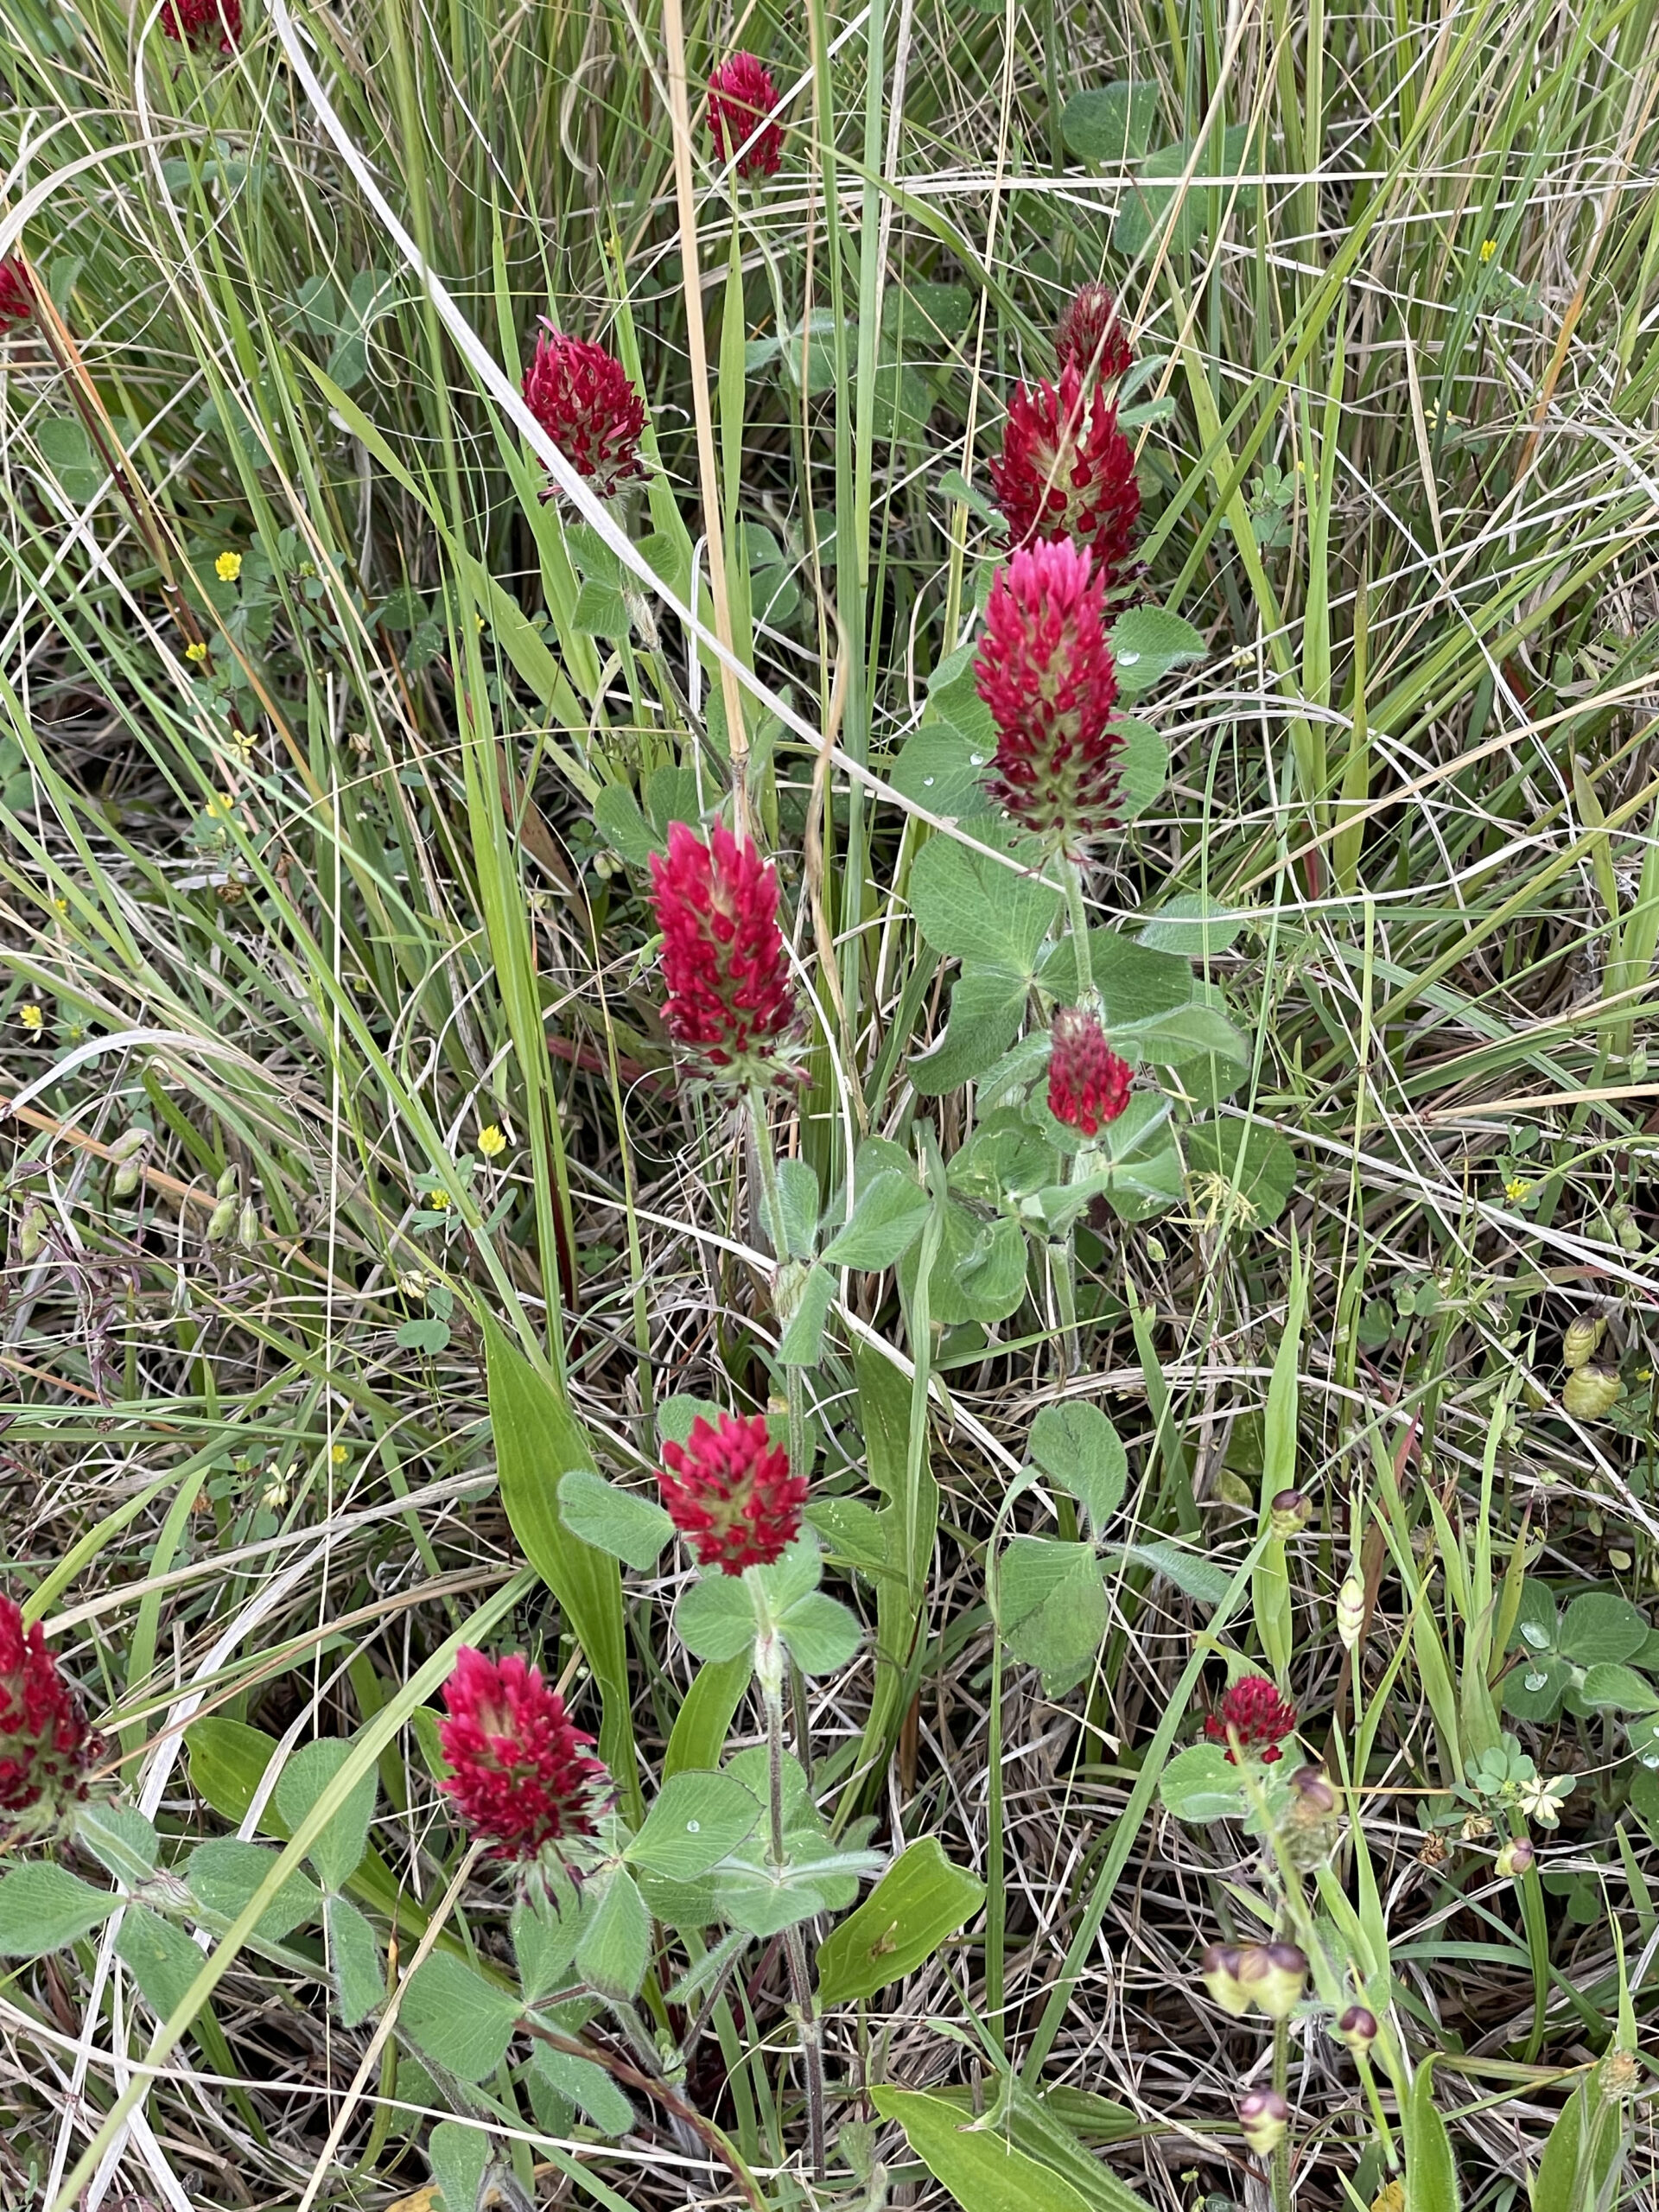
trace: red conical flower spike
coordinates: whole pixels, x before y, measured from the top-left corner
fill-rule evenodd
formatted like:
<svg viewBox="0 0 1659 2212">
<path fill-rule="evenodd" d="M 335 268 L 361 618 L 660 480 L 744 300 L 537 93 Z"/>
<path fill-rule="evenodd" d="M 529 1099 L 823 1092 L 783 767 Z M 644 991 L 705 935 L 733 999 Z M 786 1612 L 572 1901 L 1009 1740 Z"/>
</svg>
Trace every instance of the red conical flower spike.
<svg viewBox="0 0 1659 2212">
<path fill-rule="evenodd" d="M 1255 1756 L 1264 1764 L 1273 1764 L 1281 1758 L 1280 1746 L 1296 1729 L 1297 1715 L 1294 1707 L 1281 1697 L 1270 1680 L 1261 1675 L 1249 1675 L 1234 1681 L 1225 1693 L 1218 1711 L 1206 1717 L 1204 1734 L 1211 1742 L 1228 1744 L 1230 1730 L 1247 1754 Z M 1235 1759 L 1230 1746 L 1226 1753 L 1230 1763 Z"/>
<path fill-rule="evenodd" d="M 493 1662 L 474 1649 L 462 1647 L 443 1694 L 448 1715 L 439 1726 L 440 1747 L 453 1772 L 442 1784 L 475 1838 L 489 1841 L 493 1858 L 531 1860 L 548 1845 L 593 1835 L 604 1798 L 605 1767 L 583 1749 L 594 1741 L 571 1724 L 559 1694 L 545 1685 L 539 1670 L 518 1654 Z"/>
<path fill-rule="evenodd" d="M 38 1621 L 25 1630 L 20 1608 L 10 1599 L 0 1595 L 0 1840 L 14 1830 L 32 1834 L 51 1827 L 65 1810 L 86 1796 L 87 1772 L 101 1749 L 101 1741 L 87 1726 L 76 1694 L 61 1674 Z"/>
<path fill-rule="evenodd" d="M 1134 355 L 1120 323 L 1115 296 L 1104 284 L 1091 283 L 1083 285 L 1065 309 L 1056 330 L 1057 360 L 1062 371 L 1068 364 L 1075 365 L 1083 378 L 1112 382 L 1122 377 L 1132 365 Z"/>
<path fill-rule="evenodd" d="M 159 18 L 164 35 L 179 42 L 213 46 L 226 53 L 234 51 L 239 44 L 242 33 L 241 0 L 165 0 Z"/>
<path fill-rule="evenodd" d="M 809 1485 L 804 1478 L 791 1476 L 787 1450 L 771 1445 L 764 1417 L 721 1415 L 717 1429 L 698 1416 L 685 1445 L 665 1444 L 663 1456 L 669 1471 L 658 1475 L 664 1505 L 675 1526 L 692 1544 L 701 1566 L 718 1566 L 728 1575 L 775 1561 L 799 1533 Z"/>
<path fill-rule="evenodd" d="M 777 1051 L 793 1020 L 785 944 L 777 920 L 778 890 L 775 870 L 753 846 L 717 824 L 706 845 L 688 824 L 671 823 L 667 856 L 652 855 L 652 904 L 663 939 L 662 964 L 668 993 L 664 1015 L 671 1035 L 723 1081 L 748 1083 L 776 1076 Z"/>
<path fill-rule="evenodd" d="M 645 402 L 631 383 L 623 364 L 601 346 L 558 331 L 543 317 L 533 358 L 523 378 L 523 397 L 537 423 L 553 439 L 575 473 L 589 482 L 599 497 L 610 498 L 626 483 L 645 474 L 639 451 L 646 420 Z M 557 497 L 556 486 L 550 486 L 544 497 Z"/>
<path fill-rule="evenodd" d="M 1104 580 L 1092 574 L 1091 553 L 1064 540 L 1016 551 L 995 580 L 988 602 L 986 631 L 976 664 L 977 690 L 992 714 L 998 733 L 995 764 L 984 780 L 995 798 L 1023 825 L 1071 854 L 1112 826 L 1117 816 L 1119 734 L 1109 724 L 1116 694 L 1114 664 L 1104 627 Z"/>
<path fill-rule="evenodd" d="M 1058 1120 L 1090 1138 L 1122 1113 L 1129 1100 L 1132 1068 L 1112 1051 L 1097 1019 L 1080 1009 L 1062 1007 L 1053 1016 L 1047 1100 L 1050 1110 Z"/>
<path fill-rule="evenodd" d="M 1003 454 L 989 465 L 994 488 L 1014 545 L 1069 537 L 1093 550 L 1104 575 L 1121 569 L 1131 550 L 1141 507 L 1132 448 L 1117 425 L 1115 406 L 1104 385 L 1096 382 L 1086 402 L 1081 372 L 1075 359 L 1065 361 L 1058 384 L 1017 388 L 1009 406 Z"/>
<path fill-rule="evenodd" d="M 12 257 L 0 263 L 0 334 L 29 320 L 35 312 L 34 287 L 21 257 Z"/>
<path fill-rule="evenodd" d="M 715 69 L 709 79 L 708 116 L 717 158 L 723 162 L 746 143 L 765 119 L 766 124 L 736 162 L 737 174 L 747 181 L 773 175 L 779 168 L 783 140 L 781 127 L 770 121 L 779 97 L 770 73 L 755 55 L 740 50 Z"/>
</svg>

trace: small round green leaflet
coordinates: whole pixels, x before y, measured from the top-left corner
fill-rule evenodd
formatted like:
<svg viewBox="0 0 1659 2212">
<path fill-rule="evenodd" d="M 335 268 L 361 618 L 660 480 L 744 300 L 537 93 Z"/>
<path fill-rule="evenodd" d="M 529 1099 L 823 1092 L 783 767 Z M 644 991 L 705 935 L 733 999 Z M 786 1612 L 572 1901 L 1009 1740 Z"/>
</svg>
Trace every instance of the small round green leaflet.
<svg viewBox="0 0 1659 2212">
<path fill-rule="evenodd" d="M 478 2082 L 493 2073 L 508 2048 L 523 2008 L 518 1993 L 486 1979 L 464 1961 L 443 1952 L 433 1952 L 409 1980 L 403 1990 L 398 2024 L 421 2050 L 460 2080 Z"/>
<path fill-rule="evenodd" d="M 98 1891 L 63 1868 L 47 1863 L 25 1863 L 0 1874 L 0 1957 L 30 1959 L 59 1949 L 101 1924 L 123 1902 L 117 1893 Z"/>
<path fill-rule="evenodd" d="M 566 1528 L 588 1545 L 609 1554 L 640 1573 L 652 1570 L 673 1532 L 673 1523 L 665 1510 L 652 1497 L 620 1490 L 589 1469 L 569 1469 L 560 1479 L 558 1489 L 559 1514 Z"/>
<path fill-rule="evenodd" d="M 597 1993 L 615 2002 L 629 2002 L 638 1993 L 644 1980 L 650 1953 L 650 1917 L 630 1872 L 619 1863 L 589 1878 L 598 1900 L 586 1925 L 576 1953 L 575 1964 L 580 1976 Z"/>
<path fill-rule="evenodd" d="M 324 1889 L 331 1893 L 341 1891 L 364 1858 L 378 1786 L 372 1768 L 353 1783 L 311 1847 L 309 1857 Z M 354 1746 L 344 1738 L 323 1738 L 302 1746 L 287 1759 L 274 1793 L 277 1812 L 291 1830 L 298 1827 L 346 1766 Z"/>
</svg>

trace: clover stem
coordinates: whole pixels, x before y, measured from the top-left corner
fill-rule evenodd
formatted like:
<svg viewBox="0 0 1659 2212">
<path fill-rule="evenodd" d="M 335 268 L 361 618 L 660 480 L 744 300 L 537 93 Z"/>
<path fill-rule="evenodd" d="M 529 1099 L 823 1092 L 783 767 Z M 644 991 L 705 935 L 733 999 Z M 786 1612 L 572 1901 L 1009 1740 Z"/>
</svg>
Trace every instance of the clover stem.
<svg viewBox="0 0 1659 2212">
<path fill-rule="evenodd" d="M 1062 861 L 1071 933 L 1073 942 L 1077 982 L 1077 1004 L 1089 1010 L 1098 1011 L 1098 1001 L 1093 985 L 1088 919 L 1084 894 L 1081 864 L 1068 859 Z"/>
<path fill-rule="evenodd" d="M 809 2143 L 814 2179 L 822 2182 L 825 2175 L 824 2082 L 821 2038 L 810 1972 L 799 1923 L 785 1929 L 784 1939 L 794 2006 L 798 2015 L 808 2113 Z M 784 1807 L 784 1647 L 773 1630 L 756 1639 L 755 1664 L 766 1716 L 769 1788 L 769 1858 L 774 1871 L 781 1874 L 787 1866 Z"/>
</svg>

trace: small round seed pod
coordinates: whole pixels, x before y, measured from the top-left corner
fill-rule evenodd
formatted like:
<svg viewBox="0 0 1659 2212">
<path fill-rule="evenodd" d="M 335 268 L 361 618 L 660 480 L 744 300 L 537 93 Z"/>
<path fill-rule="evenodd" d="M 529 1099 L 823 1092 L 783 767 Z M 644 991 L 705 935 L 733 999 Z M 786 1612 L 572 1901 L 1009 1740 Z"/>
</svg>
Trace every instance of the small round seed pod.
<svg viewBox="0 0 1659 2212">
<path fill-rule="evenodd" d="M 1209 1945 L 1200 1958 L 1200 1976 L 1211 1998 L 1231 2017 L 1241 2017 L 1249 2011 L 1253 1999 L 1238 1978 L 1242 1954 L 1236 1947 Z"/>
<path fill-rule="evenodd" d="M 1338 1592 L 1336 1607 L 1336 1624 L 1338 1638 L 1344 1649 L 1351 1652 L 1357 1647 L 1363 1629 L 1365 1607 L 1365 1592 L 1363 1582 L 1357 1573 L 1350 1573 Z"/>
<path fill-rule="evenodd" d="M 1287 2102 L 1279 2092 L 1270 2089 L 1258 2089 L 1248 2093 L 1237 2101 L 1236 2113 L 1246 2142 L 1252 2152 L 1264 2158 L 1271 2155 L 1283 2139 L 1289 2124 L 1290 2113 Z"/>
<path fill-rule="evenodd" d="M 1624 1382 L 1614 1370 L 1588 1364 L 1579 1367 L 1569 1376 L 1562 1392 L 1561 1402 L 1567 1412 L 1575 1419 L 1594 1421 L 1603 1418 L 1624 1393 Z"/>
<path fill-rule="evenodd" d="M 1535 1847 L 1528 1838 L 1518 1838 L 1511 1840 L 1500 1848 L 1496 1857 L 1496 1870 L 1502 1878 L 1519 1879 L 1532 1867 L 1535 1856 Z"/>
<path fill-rule="evenodd" d="M 1269 1527 L 1273 1536 L 1283 1540 L 1295 1535 L 1306 1526 L 1312 1515 L 1312 1503 L 1305 1492 L 1294 1487 L 1275 1492 L 1269 1503 Z"/>
<path fill-rule="evenodd" d="M 1323 1818 L 1335 1812 L 1338 1803 L 1336 1794 L 1325 1770 L 1310 1763 L 1296 1770 L 1288 1778 L 1290 1787 L 1296 1794 L 1294 1802 L 1296 1808 L 1308 1815 Z"/>
<path fill-rule="evenodd" d="M 1338 2040 L 1357 2056 L 1363 2056 L 1370 2050 L 1378 2034 L 1378 2024 L 1374 2014 L 1366 2006 L 1353 2005 L 1346 2008 L 1336 2023 L 1335 2032 Z"/>
<path fill-rule="evenodd" d="M 1303 1996 L 1307 1968 L 1306 1956 L 1297 1946 L 1276 1942 L 1271 1945 L 1246 1947 L 1240 1955 L 1239 1980 L 1250 1999 L 1274 2020 L 1287 2017 Z"/>
</svg>

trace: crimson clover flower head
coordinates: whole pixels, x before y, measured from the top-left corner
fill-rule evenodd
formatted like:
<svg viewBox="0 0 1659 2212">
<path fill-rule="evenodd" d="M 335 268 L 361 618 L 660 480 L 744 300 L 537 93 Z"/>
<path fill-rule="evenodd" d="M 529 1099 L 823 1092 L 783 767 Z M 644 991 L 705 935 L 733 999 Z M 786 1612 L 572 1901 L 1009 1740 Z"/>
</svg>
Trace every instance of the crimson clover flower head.
<svg viewBox="0 0 1659 2212">
<path fill-rule="evenodd" d="M 448 1716 L 439 1724 L 440 1747 L 452 1771 L 442 1784 L 474 1837 L 489 1842 L 493 1858 L 520 1862 L 532 1861 L 548 1847 L 594 1835 L 597 1815 L 606 1802 L 607 1770 L 584 1749 L 594 1740 L 571 1724 L 562 1698 L 521 1654 L 493 1661 L 475 1649 L 462 1647 L 444 1691 Z"/>
<path fill-rule="evenodd" d="M 1281 1760 L 1281 1745 L 1294 1731 L 1298 1723 L 1295 1707 L 1282 1698 L 1271 1681 L 1262 1675 L 1246 1675 L 1232 1683 L 1224 1694 L 1218 1711 L 1205 1717 L 1204 1733 L 1211 1743 L 1228 1744 L 1230 1732 L 1236 1735 L 1243 1751 L 1268 1765 Z M 1226 1754 L 1230 1764 L 1235 1758 L 1230 1746 Z"/>
<path fill-rule="evenodd" d="M 1047 1102 L 1054 1118 L 1090 1138 L 1124 1111 L 1130 1096 L 1132 1067 L 1112 1051 L 1098 1019 L 1080 1008 L 1062 1007 L 1056 1012 L 1052 1027 Z"/>
<path fill-rule="evenodd" d="M 976 664 L 976 687 L 997 728 L 996 756 L 984 780 L 994 798 L 1026 828 L 1071 855 L 1114 825 L 1117 817 L 1120 734 L 1110 725 L 1117 685 L 1104 620 L 1105 580 L 1089 550 L 1065 539 L 1016 550 L 996 577 L 988 603 L 986 629 Z"/>
<path fill-rule="evenodd" d="M 647 420 L 644 399 L 632 385 L 624 365 L 601 345 L 559 331 L 543 316 L 533 357 L 523 378 L 523 397 L 540 427 L 554 440 L 576 474 L 587 480 L 600 497 L 609 499 L 625 484 L 646 474 L 639 449 Z M 550 485 L 544 497 L 557 497 L 557 488 Z"/>
<path fill-rule="evenodd" d="M 658 1474 L 664 1506 L 676 1528 L 690 1540 L 702 1567 L 718 1566 L 726 1574 L 737 1575 L 748 1567 L 771 1565 L 798 1535 L 809 1485 L 804 1478 L 791 1475 L 787 1449 L 772 1445 L 764 1417 L 721 1414 L 716 1427 L 698 1415 L 685 1444 L 667 1443 L 663 1454 L 667 1471 Z"/>
<path fill-rule="evenodd" d="M 652 855 L 652 905 L 663 940 L 661 959 L 667 990 L 665 1018 L 671 1037 L 696 1055 L 714 1080 L 742 1084 L 776 1077 L 780 1050 L 794 1020 L 784 939 L 779 926 L 777 873 L 752 844 L 716 824 L 706 843 L 690 825 L 671 823 L 667 855 Z"/>
<path fill-rule="evenodd" d="M 242 34 L 241 0 L 164 0 L 159 21 L 163 35 L 177 42 L 218 47 L 221 52 L 232 53 L 240 43 Z"/>
<path fill-rule="evenodd" d="M 86 1796 L 88 1771 L 102 1748 L 101 1740 L 88 1726 L 77 1695 L 47 1647 L 40 1623 L 25 1628 L 20 1607 L 10 1599 L 0 1594 L 0 1839 L 14 1833 L 29 1836 L 53 1827 L 66 1811 Z"/>
<path fill-rule="evenodd" d="M 0 263 L 0 334 L 29 320 L 35 312 L 35 292 L 33 284 L 21 257 L 13 256 Z"/>
<path fill-rule="evenodd" d="M 712 72 L 709 87 L 708 118 L 717 158 L 723 162 L 765 124 L 737 161 L 737 174 L 746 181 L 772 175 L 780 166 L 783 130 L 770 119 L 778 104 L 779 94 L 770 73 L 754 54 L 738 50 Z"/>
<path fill-rule="evenodd" d="M 1074 357 L 1063 362 L 1058 384 L 1017 388 L 1009 404 L 1002 455 L 989 465 L 993 486 L 1014 545 L 1070 537 L 1093 550 L 1103 575 L 1116 575 L 1130 554 L 1139 518 L 1140 498 L 1132 448 L 1118 426 L 1115 404 L 1106 384 L 1096 380 L 1086 392 L 1079 364 Z"/>
<path fill-rule="evenodd" d="M 1082 376 L 1115 382 L 1127 373 L 1135 356 L 1120 323 L 1116 302 L 1110 289 L 1097 282 L 1083 285 L 1065 307 L 1056 329 L 1056 351 L 1059 368 L 1074 363 Z"/>
</svg>

